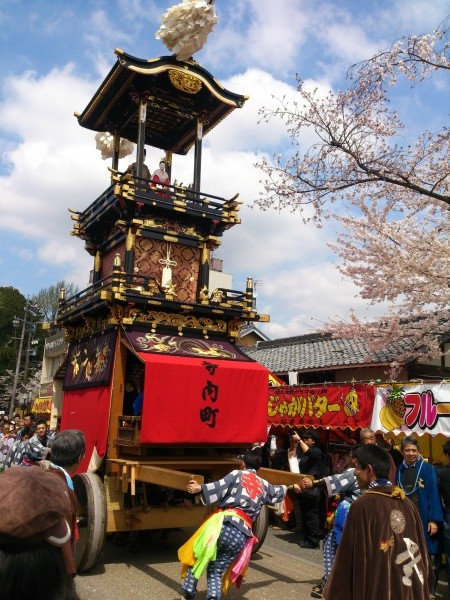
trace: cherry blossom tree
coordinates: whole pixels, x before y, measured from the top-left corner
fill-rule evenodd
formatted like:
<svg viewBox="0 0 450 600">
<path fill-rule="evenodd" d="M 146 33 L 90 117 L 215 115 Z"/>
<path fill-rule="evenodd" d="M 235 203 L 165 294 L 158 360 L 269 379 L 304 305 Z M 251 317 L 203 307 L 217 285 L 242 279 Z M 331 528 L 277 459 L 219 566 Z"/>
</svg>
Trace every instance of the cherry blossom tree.
<svg viewBox="0 0 450 600">
<path fill-rule="evenodd" d="M 422 356 L 437 356 L 442 352 L 442 336 L 449 332 L 448 314 L 450 301 L 450 261 L 449 242 L 450 220 L 450 129 L 444 125 L 437 131 L 424 131 L 412 142 L 405 145 L 405 126 L 396 110 L 391 107 L 393 88 L 407 82 L 412 89 L 444 75 L 450 70 L 450 17 L 432 33 L 401 38 L 385 51 L 349 69 L 347 89 L 322 93 L 317 89 L 312 90 L 298 77 L 298 99 L 293 102 L 282 97 L 275 108 L 262 108 L 260 120 L 283 119 L 294 148 L 287 156 L 278 155 L 263 159 L 256 165 L 264 173 L 262 194 L 254 203 L 262 209 L 273 207 L 299 212 L 305 222 L 312 221 L 318 226 L 326 219 L 336 218 L 341 232 L 331 246 L 341 259 L 338 269 L 358 285 L 361 296 L 371 304 L 390 303 L 388 313 L 377 323 L 359 319 L 353 312 L 347 321 L 330 321 L 326 327 L 339 336 L 369 338 L 374 350 L 397 341 L 399 362 Z M 301 145 L 307 136 L 313 134 L 313 143 L 305 150 Z"/>
</svg>

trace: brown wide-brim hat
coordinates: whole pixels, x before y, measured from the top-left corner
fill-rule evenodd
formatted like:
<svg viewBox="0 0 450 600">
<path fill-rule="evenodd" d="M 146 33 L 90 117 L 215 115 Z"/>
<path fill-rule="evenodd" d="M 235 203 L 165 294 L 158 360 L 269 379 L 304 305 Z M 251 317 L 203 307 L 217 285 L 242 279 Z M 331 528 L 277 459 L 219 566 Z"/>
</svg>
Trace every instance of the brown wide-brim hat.
<svg viewBox="0 0 450 600">
<path fill-rule="evenodd" d="M 0 544 L 28 545 L 44 541 L 56 546 L 62 546 L 70 539 L 71 531 L 68 523 L 71 513 L 71 504 L 66 483 L 56 475 L 42 470 L 34 466 L 26 467 L 11 467 L 0 475 Z"/>
</svg>

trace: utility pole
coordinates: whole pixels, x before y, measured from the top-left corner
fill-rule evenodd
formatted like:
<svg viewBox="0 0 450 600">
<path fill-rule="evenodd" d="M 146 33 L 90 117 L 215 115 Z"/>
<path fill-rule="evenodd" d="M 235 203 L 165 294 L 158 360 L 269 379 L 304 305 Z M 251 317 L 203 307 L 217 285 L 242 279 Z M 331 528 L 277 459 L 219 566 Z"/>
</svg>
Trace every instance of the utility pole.
<svg viewBox="0 0 450 600">
<path fill-rule="evenodd" d="M 25 312 L 22 327 L 19 345 L 18 355 L 16 363 L 16 367 L 13 385 L 12 395 L 10 403 L 9 412 L 9 417 L 10 421 L 13 417 L 14 413 L 15 400 L 17 391 L 21 360 L 22 352 L 26 329 L 28 312 L 29 304 L 29 299 L 27 299 L 25 306 Z"/>
<path fill-rule="evenodd" d="M 28 376 L 30 346 L 32 342 L 32 337 L 35 330 L 35 323 L 28 321 L 29 316 L 37 317 L 40 313 L 39 308 L 31 303 L 29 298 L 27 298 L 24 310 L 24 318 L 22 319 L 15 317 L 13 322 L 18 323 L 22 321 L 22 326 L 15 372 L 12 393 L 9 410 L 9 419 L 13 419 L 17 391 L 19 380 L 20 368 L 22 360 L 22 354 L 25 337 L 27 331 L 27 327 L 29 328 L 28 333 L 27 355 L 26 357 L 24 377 L 24 383 L 26 383 Z"/>
<path fill-rule="evenodd" d="M 35 332 L 35 324 L 29 324 L 30 326 L 28 332 L 27 349 L 26 347 L 25 361 L 23 377 L 23 384 L 26 384 L 28 381 L 28 374 L 30 359 L 31 350 L 31 346 L 33 343 L 33 339 Z"/>
</svg>

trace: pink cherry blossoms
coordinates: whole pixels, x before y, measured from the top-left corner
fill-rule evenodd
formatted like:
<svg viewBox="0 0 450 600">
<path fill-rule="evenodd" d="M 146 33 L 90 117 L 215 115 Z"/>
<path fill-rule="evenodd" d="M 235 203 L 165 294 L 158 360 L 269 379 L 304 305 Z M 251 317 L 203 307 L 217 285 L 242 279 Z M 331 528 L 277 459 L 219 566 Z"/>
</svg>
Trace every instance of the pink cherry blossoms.
<svg viewBox="0 0 450 600">
<path fill-rule="evenodd" d="M 437 30 L 430 34 L 402 38 L 388 50 L 352 67 L 349 72 L 349 88 L 326 94 L 308 89 L 298 77 L 298 99 L 293 103 L 282 97 L 276 108 L 262 108 L 261 122 L 276 118 L 283 120 L 293 143 L 293 150 L 287 158 L 279 155 L 261 160 L 256 166 L 264 173 L 262 182 L 264 190 L 255 202 L 262 210 L 274 207 L 300 213 L 305 222 L 311 221 L 319 226 L 323 219 L 335 218 L 341 229 L 336 241 L 329 244 L 341 259 L 338 267 L 343 275 L 356 283 L 362 297 L 372 304 L 388 302 L 390 309 L 378 323 L 362 321 L 351 313 L 346 321 L 330 321 L 326 328 L 340 337 L 361 337 L 369 339 L 374 350 L 404 339 L 405 351 L 396 358 L 399 363 L 415 358 L 437 356 L 442 353 L 442 338 L 450 333 L 449 312 L 450 300 L 450 130 L 445 124 L 437 131 L 426 130 L 408 143 L 403 122 L 391 104 L 390 91 L 405 80 L 412 88 L 450 72 L 450 17 Z M 302 141 L 313 134 L 313 143 L 307 148 L 302 147 Z"/>
</svg>

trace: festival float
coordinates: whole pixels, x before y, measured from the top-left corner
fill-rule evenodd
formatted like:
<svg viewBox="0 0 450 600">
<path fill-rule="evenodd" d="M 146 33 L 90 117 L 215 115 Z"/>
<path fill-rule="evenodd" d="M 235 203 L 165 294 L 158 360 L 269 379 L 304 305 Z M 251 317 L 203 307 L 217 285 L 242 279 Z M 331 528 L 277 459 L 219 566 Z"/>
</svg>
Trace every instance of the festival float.
<svg viewBox="0 0 450 600">
<path fill-rule="evenodd" d="M 62 290 L 56 323 L 64 329 L 69 345 L 65 367 L 60 429 L 82 429 L 87 439 L 87 453 L 74 482 L 80 505 L 80 539 L 77 545 L 77 568 L 82 573 L 98 563 L 107 533 L 197 526 L 206 518 L 208 509 L 197 503 L 189 510 L 166 510 L 153 499 L 162 489 L 182 498 L 189 480 L 216 480 L 241 464 L 236 456 L 246 447 L 267 438 L 267 400 L 268 370 L 242 353 L 236 344 L 243 323 L 269 320 L 254 309 L 253 279 L 248 278 L 245 291 L 210 287 L 211 254 L 226 231 L 240 223 L 238 194 L 228 199 L 201 188 L 202 140 L 235 110 L 243 108 L 248 97 L 223 88 L 211 74 L 190 57 L 205 40 L 206 25 L 216 23 L 212 2 L 185 2 L 166 14 L 159 35 L 176 54 L 143 60 L 116 48 L 116 62 L 83 111 L 75 114 L 79 125 L 93 131 L 103 159 L 110 159 L 110 184 L 85 210 L 71 210 L 74 235 L 85 243 L 85 249 L 92 257 L 91 286 L 67 298 Z M 173 183 L 172 156 L 185 155 L 194 148 L 192 184 L 186 187 Z M 164 177 L 149 177 L 144 162 L 145 146 L 161 149 Z M 175 17 L 194 24 L 175 44 L 173 21 Z M 131 169 L 119 171 L 119 158 L 127 156 L 136 144 L 136 159 Z M 263 511 L 255 528 L 261 544 L 267 529 L 267 512 Z M 288 473 L 280 483 L 293 482 L 298 476 Z M 201 7 L 206 21 L 198 20 Z"/>
</svg>

